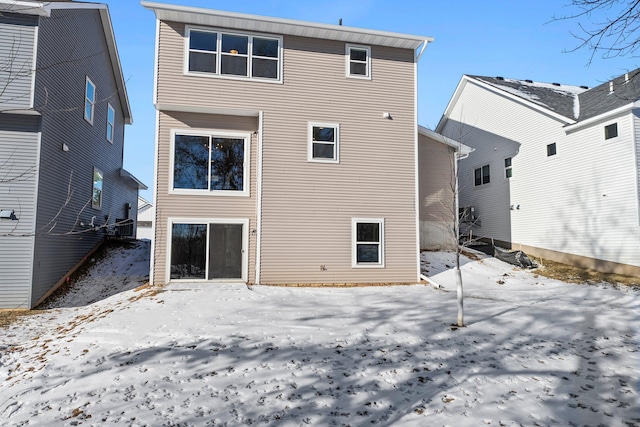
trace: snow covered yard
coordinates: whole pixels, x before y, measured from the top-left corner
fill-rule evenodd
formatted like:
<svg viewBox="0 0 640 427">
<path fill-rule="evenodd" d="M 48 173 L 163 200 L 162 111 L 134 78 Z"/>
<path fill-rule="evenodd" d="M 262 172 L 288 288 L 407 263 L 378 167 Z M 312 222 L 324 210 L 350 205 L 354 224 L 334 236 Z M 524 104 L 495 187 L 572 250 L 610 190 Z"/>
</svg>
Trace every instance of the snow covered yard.
<svg viewBox="0 0 640 427">
<path fill-rule="evenodd" d="M 456 313 L 451 254 L 423 253 L 423 269 L 442 289 L 425 286 L 354 288 L 283 288 L 235 285 L 172 285 L 160 290 L 134 288 L 148 273 L 148 244 L 141 243 L 133 249 L 116 251 L 50 310 L 24 319 L 1 333 L 0 344 L 0 419 L 3 425 L 120 425 L 179 426 L 202 425 L 298 425 L 507 426 L 640 426 L 639 377 L 640 361 L 639 340 L 640 300 L 637 291 L 623 291 L 601 286 L 571 285 L 540 277 L 492 259 L 464 260 L 466 328 L 452 328 Z"/>
</svg>

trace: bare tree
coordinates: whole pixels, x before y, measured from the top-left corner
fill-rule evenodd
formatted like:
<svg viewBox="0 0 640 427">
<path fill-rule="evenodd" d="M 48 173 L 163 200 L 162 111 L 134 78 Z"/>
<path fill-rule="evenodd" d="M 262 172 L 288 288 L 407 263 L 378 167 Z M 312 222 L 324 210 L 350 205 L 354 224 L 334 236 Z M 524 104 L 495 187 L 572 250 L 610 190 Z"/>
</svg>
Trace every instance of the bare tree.
<svg viewBox="0 0 640 427">
<path fill-rule="evenodd" d="M 635 54 L 640 45 L 640 0 L 572 0 L 567 6 L 573 11 L 565 15 L 552 17 L 554 21 L 565 20 L 576 21 L 580 31 L 570 33 L 580 41 L 577 46 L 567 51 L 572 52 L 585 48 L 591 50 L 591 55 L 589 61 L 591 63 L 596 54 L 602 54 L 603 59 Z"/>
</svg>

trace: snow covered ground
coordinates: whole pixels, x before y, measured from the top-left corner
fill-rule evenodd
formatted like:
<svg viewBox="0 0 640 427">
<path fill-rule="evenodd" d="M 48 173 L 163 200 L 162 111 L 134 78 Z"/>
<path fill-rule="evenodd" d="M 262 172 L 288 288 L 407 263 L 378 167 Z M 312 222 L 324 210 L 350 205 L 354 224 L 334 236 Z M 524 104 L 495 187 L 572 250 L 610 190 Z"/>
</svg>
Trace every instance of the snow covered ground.
<svg viewBox="0 0 640 427">
<path fill-rule="evenodd" d="M 51 309 L 39 315 L 26 317 L 0 335 L 0 420 L 3 426 L 31 425 L 142 426 L 258 425 L 289 426 L 373 425 L 390 426 L 640 426 L 639 378 L 640 362 L 640 300 L 638 291 L 562 283 L 521 271 L 494 259 L 464 260 L 466 328 L 451 328 L 456 316 L 451 254 L 423 253 L 423 271 L 443 288 L 428 285 L 339 289 L 256 287 L 194 284 L 169 286 L 157 292 L 147 287 L 135 289 L 148 273 L 148 243 L 141 242 L 133 249 L 116 251 Z"/>
</svg>

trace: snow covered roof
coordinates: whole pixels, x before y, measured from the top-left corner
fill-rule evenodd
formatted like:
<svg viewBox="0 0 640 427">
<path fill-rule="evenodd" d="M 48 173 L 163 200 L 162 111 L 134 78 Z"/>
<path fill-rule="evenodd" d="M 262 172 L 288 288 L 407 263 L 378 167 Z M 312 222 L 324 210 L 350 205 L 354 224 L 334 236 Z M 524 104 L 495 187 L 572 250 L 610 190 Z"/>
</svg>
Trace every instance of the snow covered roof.
<svg viewBox="0 0 640 427">
<path fill-rule="evenodd" d="M 574 120 L 580 119 L 580 108 L 579 95 L 588 89 L 585 87 L 573 86 L 556 83 L 547 83 L 535 82 L 531 80 L 521 80 L 499 77 L 469 76 L 469 78 L 485 83 L 549 110 L 561 116 Z"/>
<path fill-rule="evenodd" d="M 631 104 L 640 99 L 640 69 L 636 69 L 584 92 L 579 95 L 580 109 L 580 121 L 586 120 Z"/>
</svg>

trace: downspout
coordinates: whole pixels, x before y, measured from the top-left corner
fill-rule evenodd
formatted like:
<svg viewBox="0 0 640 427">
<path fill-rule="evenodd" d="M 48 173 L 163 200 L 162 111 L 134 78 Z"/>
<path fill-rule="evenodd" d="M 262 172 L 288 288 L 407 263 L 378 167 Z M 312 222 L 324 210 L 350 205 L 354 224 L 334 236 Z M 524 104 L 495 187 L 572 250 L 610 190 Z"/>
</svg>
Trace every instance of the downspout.
<svg viewBox="0 0 640 427">
<path fill-rule="evenodd" d="M 257 168 L 257 196 L 256 219 L 256 253 L 255 276 L 255 284 L 259 286 L 261 279 L 261 246 L 262 224 L 262 187 L 263 165 L 263 118 L 264 112 L 259 110 L 258 137 L 258 146 L 257 153 L 258 151 Z"/>
</svg>

